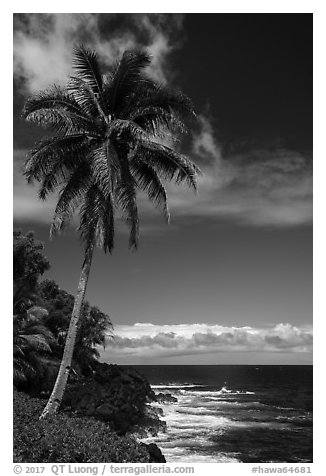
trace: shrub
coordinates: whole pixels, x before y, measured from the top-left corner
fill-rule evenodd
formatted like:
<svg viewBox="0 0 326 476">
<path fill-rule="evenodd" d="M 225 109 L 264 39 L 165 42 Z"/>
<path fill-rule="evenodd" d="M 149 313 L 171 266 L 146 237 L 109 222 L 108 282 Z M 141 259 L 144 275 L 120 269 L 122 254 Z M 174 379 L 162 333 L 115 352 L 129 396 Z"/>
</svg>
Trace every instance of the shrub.
<svg viewBox="0 0 326 476">
<path fill-rule="evenodd" d="M 120 437 L 109 430 L 105 423 L 88 418 L 71 416 L 66 413 L 59 413 L 54 416 L 49 416 L 43 420 L 38 420 L 44 405 L 44 401 L 29 397 L 25 394 L 18 392 L 14 392 L 14 462 L 37 463 L 63 463 L 115 462 L 124 463 L 144 463 L 149 462 L 149 454 L 147 448 L 130 437 Z"/>
</svg>

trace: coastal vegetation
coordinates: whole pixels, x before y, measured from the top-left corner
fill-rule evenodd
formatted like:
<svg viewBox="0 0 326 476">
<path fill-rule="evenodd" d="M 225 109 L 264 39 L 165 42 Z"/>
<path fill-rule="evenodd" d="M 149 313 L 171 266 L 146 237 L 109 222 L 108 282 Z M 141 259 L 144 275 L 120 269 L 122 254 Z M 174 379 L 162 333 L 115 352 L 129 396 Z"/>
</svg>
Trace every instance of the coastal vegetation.
<svg viewBox="0 0 326 476">
<path fill-rule="evenodd" d="M 74 416 L 61 412 L 56 415 L 40 420 L 39 416 L 44 405 L 43 400 L 32 398 L 21 392 L 14 392 L 14 461 L 28 463 L 64 463 L 115 462 L 122 463 L 126 462 L 139 463 L 150 462 L 150 456 L 146 446 L 136 442 L 133 438 L 126 436 L 119 436 L 115 432 L 109 431 L 105 423 L 88 418 Z"/>
<path fill-rule="evenodd" d="M 14 301 L 13 332 L 14 394 L 14 462 L 163 462 L 164 458 L 157 447 L 138 443 L 133 435 L 148 431 L 152 434 L 165 426 L 147 403 L 157 399 L 145 378 L 133 369 L 124 368 L 99 362 L 99 347 L 105 345 L 108 339 L 114 338 L 112 324 L 109 317 L 98 308 L 85 301 L 82 310 L 67 388 L 60 412 L 45 419 L 39 419 L 45 400 L 49 397 L 55 381 L 64 349 L 65 340 L 74 303 L 73 296 L 61 288 L 54 280 L 42 279 L 43 273 L 50 269 L 50 263 L 44 254 L 44 244 L 36 239 L 33 232 L 24 233 L 15 229 L 13 243 L 14 287 L 17 291 Z"/>
<path fill-rule="evenodd" d="M 50 374 L 57 370 L 56 365 L 61 361 L 74 302 L 74 297 L 64 290 L 53 280 L 46 279 L 39 281 L 45 271 L 50 269 L 50 263 L 43 252 L 43 243 L 35 239 L 33 232 L 24 233 L 20 230 L 15 230 L 13 240 L 14 296 L 13 333 L 14 343 L 14 383 L 18 389 L 39 393 L 48 382 Z M 92 365 L 99 356 L 99 345 L 104 347 L 108 338 L 112 335 L 113 328 L 110 317 L 85 300 L 81 313 L 72 367 L 73 373 L 89 374 L 92 370 Z"/>
</svg>

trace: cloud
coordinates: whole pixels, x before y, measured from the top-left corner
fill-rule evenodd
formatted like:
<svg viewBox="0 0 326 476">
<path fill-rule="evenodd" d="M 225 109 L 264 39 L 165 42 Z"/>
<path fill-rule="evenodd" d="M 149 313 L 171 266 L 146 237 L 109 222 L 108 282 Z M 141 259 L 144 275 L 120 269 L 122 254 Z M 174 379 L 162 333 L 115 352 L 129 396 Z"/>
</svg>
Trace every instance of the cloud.
<svg viewBox="0 0 326 476">
<path fill-rule="evenodd" d="M 101 353 L 104 361 L 107 354 L 112 359 L 122 357 L 164 357 L 235 352 L 308 353 L 312 352 L 312 326 L 306 326 L 297 327 L 287 323 L 281 323 L 269 328 L 239 327 L 233 327 L 217 325 L 195 324 L 155 325 L 150 323 L 142 324 L 138 323 L 133 325 L 116 326 L 114 340 L 108 340 L 108 350 Z"/>
<path fill-rule="evenodd" d="M 47 87 L 54 83 L 63 84 L 71 72 L 71 63 L 73 47 L 81 43 L 95 49 L 103 63 L 107 66 L 112 65 L 121 55 L 125 49 L 143 46 L 153 57 L 153 62 L 149 69 L 149 73 L 158 80 L 165 81 L 171 73 L 168 60 L 171 52 L 180 45 L 183 16 L 176 14 L 107 14 L 73 13 L 52 14 L 44 13 L 34 13 L 30 14 L 16 14 L 14 26 L 14 76 L 23 80 L 23 84 L 27 94 Z"/>
<path fill-rule="evenodd" d="M 313 181 L 311 159 L 297 152 L 280 148 L 256 148 L 243 152 L 227 154 L 223 153 L 215 134 L 210 118 L 204 115 L 200 115 L 199 128 L 194 135 L 191 149 L 188 154 L 193 161 L 199 164 L 204 174 L 198 178 L 198 194 L 194 195 L 189 190 L 174 186 L 167 187 L 171 212 L 171 216 L 208 217 L 212 220 L 217 219 L 230 220 L 234 223 L 256 226 L 274 226 L 281 227 L 305 225 L 312 222 Z"/>
<path fill-rule="evenodd" d="M 199 125 L 199 129 L 198 133 L 194 135 L 193 140 L 193 153 L 198 156 L 202 159 L 212 159 L 217 162 L 221 159 L 221 150 L 219 145 L 216 139 L 211 121 L 208 117 L 201 113 L 198 117 Z"/>
</svg>

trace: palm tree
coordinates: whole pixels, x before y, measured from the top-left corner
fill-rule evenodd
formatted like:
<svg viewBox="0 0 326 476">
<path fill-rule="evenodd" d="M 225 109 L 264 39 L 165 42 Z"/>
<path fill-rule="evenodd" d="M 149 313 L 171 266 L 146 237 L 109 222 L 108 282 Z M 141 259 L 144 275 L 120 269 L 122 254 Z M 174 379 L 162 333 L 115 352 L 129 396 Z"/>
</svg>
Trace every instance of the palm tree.
<svg viewBox="0 0 326 476">
<path fill-rule="evenodd" d="M 44 309 L 34 306 L 26 312 L 14 314 L 13 319 L 13 370 L 14 384 L 19 385 L 31 382 L 41 369 L 42 365 L 41 356 L 52 352 L 51 346 L 55 341 L 54 336 L 44 323 L 44 318 L 48 312 Z"/>
<path fill-rule="evenodd" d="M 139 230 L 138 210 L 136 195 L 138 189 L 146 192 L 150 201 L 162 209 L 165 220 L 169 220 L 166 191 L 161 179 L 174 180 L 178 183 L 184 182 L 196 190 L 196 176 L 199 170 L 189 159 L 162 143 L 167 133 L 186 132 L 184 118 L 195 116 L 192 104 L 188 97 L 178 91 L 172 90 L 150 79 L 143 70 L 150 64 L 150 57 L 140 50 L 126 51 L 110 73 L 103 76 L 96 53 L 82 46 L 74 50 L 73 63 L 75 75 L 70 77 L 66 88 L 54 86 L 27 100 L 22 114 L 27 120 L 52 129 L 53 135 L 42 140 L 31 151 L 27 159 L 24 172 L 28 182 L 35 180 L 40 182 L 39 198 L 43 200 L 52 192 L 61 187 L 50 232 L 50 236 L 62 230 L 71 220 L 75 211 L 79 212 L 79 234 L 85 245 L 84 259 L 62 360 L 54 388 L 41 417 L 56 412 L 60 405 L 68 378 L 78 326 L 95 246 L 111 253 L 114 245 L 114 224 L 116 212 L 120 211 L 129 228 L 129 246 L 137 249 Z"/>
<path fill-rule="evenodd" d="M 113 337 L 113 326 L 109 317 L 103 313 L 96 307 L 90 307 L 89 303 L 84 303 L 82 315 L 79 321 L 79 328 L 77 334 L 75 346 L 74 358 L 84 374 L 89 374 L 92 370 L 92 364 L 101 356 L 97 346 L 105 348 L 108 337 Z M 107 334 L 109 330 L 111 334 Z"/>
</svg>

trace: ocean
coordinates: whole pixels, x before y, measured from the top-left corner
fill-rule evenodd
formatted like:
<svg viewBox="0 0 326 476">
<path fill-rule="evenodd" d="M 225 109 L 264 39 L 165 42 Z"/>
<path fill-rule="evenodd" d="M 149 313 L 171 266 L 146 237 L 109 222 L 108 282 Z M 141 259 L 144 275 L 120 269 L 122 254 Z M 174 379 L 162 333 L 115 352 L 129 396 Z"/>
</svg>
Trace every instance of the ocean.
<svg viewBox="0 0 326 476">
<path fill-rule="evenodd" d="M 284 462 L 289 463 L 312 462 L 312 366 L 229 365 L 189 366 L 181 365 L 159 366 L 133 366 L 147 378 L 156 394 L 160 392 L 170 394 L 178 399 L 177 403 L 153 403 L 163 409 L 164 414 L 161 418 L 167 423 L 167 431 L 152 438 L 147 438 L 144 442 L 154 442 L 160 447 L 168 462 L 220 463 L 231 462 Z"/>
</svg>

